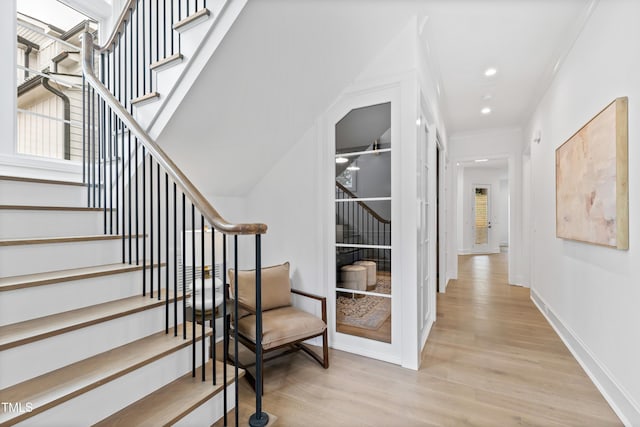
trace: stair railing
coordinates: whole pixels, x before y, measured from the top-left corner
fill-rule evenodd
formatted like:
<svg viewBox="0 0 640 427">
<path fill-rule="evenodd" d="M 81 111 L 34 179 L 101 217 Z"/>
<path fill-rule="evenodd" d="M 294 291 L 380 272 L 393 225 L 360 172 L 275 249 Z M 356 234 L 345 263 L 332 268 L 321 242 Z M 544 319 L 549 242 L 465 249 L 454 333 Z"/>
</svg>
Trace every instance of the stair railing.
<svg viewBox="0 0 640 427">
<path fill-rule="evenodd" d="M 171 1 L 167 10 L 167 0 L 128 0 L 105 46 L 94 46 L 94 35 L 86 30 L 82 37 L 83 101 L 84 176 L 87 186 L 89 206 L 104 208 L 104 234 L 122 234 L 122 263 L 142 265 L 142 295 L 165 301 L 165 333 L 178 337 L 180 318 L 177 301 L 182 300 L 182 314 L 186 317 L 187 283 L 191 281 L 191 331 L 187 331 L 184 317 L 182 323 L 182 339 L 191 339 L 192 376 L 196 376 L 197 333 L 196 320 L 200 323 L 202 369 L 200 375 L 206 382 L 205 302 L 208 297 L 205 293 L 205 252 L 210 252 L 212 266 L 222 257 L 222 277 L 224 281 L 230 262 L 227 257 L 229 236 L 233 238 L 233 254 L 234 272 L 238 272 L 239 236 L 253 236 L 255 243 L 256 293 L 256 390 L 262 390 L 262 371 L 261 248 L 261 235 L 267 232 L 267 226 L 259 223 L 236 224 L 225 220 L 162 149 L 134 119 L 131 98 L 152 89 L 152 71 L 147 64 L 159 58 L 160 52 L 173 54 L 179 35 L 169 34 L 175 20 L 181 17 L 183 6 L 189 14 L 189 0 Z M 238 308 L 237 299 L 230 300 L 227 292 L 223 291 L 222 313 L 223 323 L 223 360 L 229 360 L 230 335 L 234 334 L 232 360 L 235 367 L 235 425 L 238 425 L 238 349 L 237 330 L 230 331 L 229 316 L 237 319 Z M 256 412 L 251 418 L 251 425 L 265 425 L 269 418 L 262 410 L 262 395 L 256 392 Z M 205 229 L 208 225 L 222 234 L 222 254 L 216 254 L 215 233 L 211 233 L 211 242 L 205 242 Z M 224 410 L 224 426 L 228 423 L 227 368 L 222 371 Z M 212 383 L 217 386 L 216 344 L 212 348 Z M 191 277 L 187 276 L 186 262 L 187 243 L 190 247 Z M 216 335 L 215 307 L 211 314 L 214 342 Z M 200 301 L 196 301 L 196 281 L 201 280 Z M 201 318 L 196 319 L 196 303 L 200 303 Z M 95 59 L 99 59 L 99 78 L 94 67 Z M 210 298 L 215 302 L 215 286 L 212 287 Z M 169 23 L 159 24 L 170 15 Z M 233 294 L 237 295 L 237 277 Z"/>
<path fill-rule="evenodd" d="M 351 243 L 365 245 L 386 246 L 391 245 L 391 221 L 383 217 L 363 201 L 358 200 L 358 196 L 353 193 L 342 184 L 336 180 L 335 196 L 336 200 L 354 200 L 354 202 L 349 202 L 339 203 L 336 213 L 337 220 L 342 226 L 342 239 L 345 243 L 347 239 L 351 239 Z M 367 253 L 372 257 L 379 261 L 384 268 L 388 267 L 387 264 L 391 260 L 387 258 L 386 251 L 382 249 L 368 249 Z"/>
</svg>

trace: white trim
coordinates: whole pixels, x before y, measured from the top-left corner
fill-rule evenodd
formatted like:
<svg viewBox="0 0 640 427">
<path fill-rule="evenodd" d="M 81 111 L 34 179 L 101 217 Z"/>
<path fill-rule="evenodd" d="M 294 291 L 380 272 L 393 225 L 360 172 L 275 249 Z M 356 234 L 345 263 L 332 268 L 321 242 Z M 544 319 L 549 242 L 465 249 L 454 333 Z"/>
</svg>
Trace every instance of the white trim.
<svg viewBox="0 0 640 427">
<path fill-rule="evenodd" d="M 434 323 L 432 319 L 429 319 L 422 331 L 422 335 L 420 345 L 420 352 L 422 352 L 423 351 L 431 331 Z M 428 315 L 430 316 L 431 313 L 429 311 Z M 421 360 L 422 362 L 422 357 Z"/>
<path fill-rule="evenodd" d="M 378 154 L 387 152 L 391 152 L 391 147 L 386 149 L 370 150 L 357 152 L 341 153 L 335 154 L 336 159 L 337 158 L 342 157 L 350 157 L 362 155 L 367 154 Z"/>
<path fill-rule="evenodd" d="M 380 297 L 391 299 L 393 295 L 389 294 L 385 294 L 367 291 L 356 290 L 354 289 L 344 288 L 338 287 L 336 286 L 335 290 L 340 292 L 351 293 L 355 294 L 368 295 Z"/>
<path fill-rule="evenodd" d="M 530 293 L 532 301 L 543 315 L 600 392 L 616 414 L 626 426 L 635 426 L 640 425 L 640 406 L 626 390 L 616 380 L 607 368 L 588 348 L 571 328 L 564 322 L 535 290 L 531 289 Z"/>
<path fill-rule="evenodd" d="M 376 245 L 354 244 L 348 244 L 336 243 L 335 245 L 336 247 L 351 248 L 355 248 L 376 249 L 392 249 L 392 246 L 388 245 Z"/>
<path fill-rule="evenodd" d="M 335 201 L 336 203 L 347 202 L 368 201 L 391 201 L 391 197 L 372 197 L 370 198 L 356 198 L 336 199 Z"/>
<path fill-rule="evenodd" d="M 399 233 L 392 234 L 392 244 L 388 246 L 336 244 L 335 239 L 335 211 L 337 206 L 335 196 L 335 177 L 333 173 L 335 166 L 335 124 L 353 109 L 382 103 L 391 102 L 391 124 L 392 140 L 403 141 L 401 109 L 402 82 L 395 82 L 343 92 L 338 99 L 327 111 L 323 118 L 323 138 L 326 144 L 320 144 L 323 148 L 324 167 L 321 186 L 324 197 L 328 202 L 324 218 L 328 227 L 324 236 L 325 242 L 322 246 L 326 248 L 323 271 L 326 273 L 329 340 L 333 348 L 417 369 L 411 362 L 406 362 L 403 348 L 406 332 L 402 326 L 404 321 L 403 298 L 403 288 L 396 289 L 391 305 L 392 326 L 390 343 L 359 337 L 338 332 L 335 318 L 336 292 L 336 280 L 335 257 L 337 247 L 373 248 L 392 249 L 392 264 L 399 267 L 392 270 L 392 282 L 402 283 L 401 252 L 399 245 Z M 392 181 L 392 196 L 397 191 L 400 195 L 400 174 L 401 144 L 395 144 L 394 153 L 391 157 Z M 400 197 L 392 200 L 392 217 L 400 219 Z M 413 347 L 417 347 L 417 332 L 413 337 Z"/>
<path fill-rule="evenodd" d="M 81 162 L 75 161 L 44 158 L 19 154 L 13 155 L 0 154 L 0 174 L 11 174 L 5 172 L 6 168 L 21 168 L 56 173 L 73 174 L 76 178 L 71 181 L 82 182 L 82 166 Z M 44 177 L 39 175 L 26 175 L 37 178 Z M 22 176 L 19 173 L 14 176 Z"/>
</svg>

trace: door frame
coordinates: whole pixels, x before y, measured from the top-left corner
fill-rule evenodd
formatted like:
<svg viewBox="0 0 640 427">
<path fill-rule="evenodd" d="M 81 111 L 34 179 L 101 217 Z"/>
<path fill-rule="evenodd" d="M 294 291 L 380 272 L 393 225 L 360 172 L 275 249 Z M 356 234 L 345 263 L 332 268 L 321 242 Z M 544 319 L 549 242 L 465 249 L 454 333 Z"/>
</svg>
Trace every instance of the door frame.
<svg viewBox="0 0 640 427">
<path fill-rule="evenodd" d="M 472 217 L 470 222 L 472 230 L 471 238 L 472 238 L 471 249 L 473 253 L 482 254 L 490 253 L 491 251 L 492 236 L 493 236 L 491 223 L 492 223 L 493 204 L 492 200 L 493 196 L 493 190 L 490 184 L 471 183 L 471 195 L 472 199 L 471 206 L 471 213 Z M 485 244 L 479 245 L 475 243 L 476 230 L 475 223 L 476 216 L 475 211 L 475 193 L 477 188 L 486 188 L 488 194 L 487 207 L 487 218 L 488 224 L 487 237 L 487 241 Z"/>
<path fill-rule="evenodd" d="M 325 219 L 325 247 L 327 251 L 324 264 L 327 290 L 327 310 L 330 347 L 396 364 L 403 364 L 402 302 L 403 296 L 402 289 L 399 285 L 402 281 L 401 273 L 400 232 L 393 232 L 391 244 L 392 286 L 391 309 L 391 344 L 337 332 L 336 327 L 336 280 L 335 201 L 335 125 L 347 114 L 354 109 L 391 102 L 391 136 L 392 140 L 391 153 L 391 213 L 392 225 L 397 224 L 400 217 L 401 185 L 400 175 L 401 167 L 400 145 L 401 125 L 401 84 L 391 84 L 380 87 L 371 88 L 346 94 L 330 108 L 326 115 L 323 126 L 324 130 L 324 166 L 320 175 L 327 207 Z"/>
</svg>

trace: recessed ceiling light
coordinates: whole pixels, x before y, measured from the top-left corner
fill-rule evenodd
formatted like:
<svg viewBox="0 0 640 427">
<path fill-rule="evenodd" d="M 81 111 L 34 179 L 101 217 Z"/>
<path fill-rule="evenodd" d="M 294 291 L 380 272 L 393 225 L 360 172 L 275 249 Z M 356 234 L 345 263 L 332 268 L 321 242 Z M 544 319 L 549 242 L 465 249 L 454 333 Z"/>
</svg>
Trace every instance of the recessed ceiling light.
<svg viewBox="0 0 640 427">
<path fill-rule="evenodd" d="M 490 107 L 485 107 L 481 109 L 481 113 L 484 115 L 486 115 L 490 114 L 492 110 L 491 109 Z"/>
<path fill-rule="evenodd" d="M 356 166 L 352 166 L 354 165 L 347 167 L 347 170 L 354 171 L 360 170 L 360 167 Z"/>
<path fill-rule="evenodd" d="M 477 163 L 483 162 L 487 162 L 489 160 L 487 159 L 477 159 L 473 161 Z"/>
<path fill-rule="evenodd" d="M 484 75 L 488 77 L 494 76 L 497 72 L 497 69 L 492 67 L 485 69 Z"/>
<path fill-rule="evenodd" d="M 490 94 L 485 94 L 482 98 L 482 100 L 487 101 L 491 100 L 492 99 L 492 95 Z"/>
<path fill-rule="evenodd" d="M 348 158 L 342 157 L 337 157 L 335 160 L 337 164 L 343 164 L 348 162 L 349 161 Z"/>
</svg>

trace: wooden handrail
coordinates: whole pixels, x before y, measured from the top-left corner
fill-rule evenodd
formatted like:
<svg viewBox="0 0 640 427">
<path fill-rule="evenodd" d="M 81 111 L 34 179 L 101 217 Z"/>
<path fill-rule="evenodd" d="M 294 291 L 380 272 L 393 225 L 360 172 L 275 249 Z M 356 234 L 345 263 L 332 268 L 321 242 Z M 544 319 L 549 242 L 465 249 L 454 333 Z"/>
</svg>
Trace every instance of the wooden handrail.
<svg viewBox="0 0 640 427">
<path fill-rule="evenodd" d="M 142 144 L 154 158 L 157 163 L 161 165 L 177 185 L 210 224 L 217 230 L 226 234 L 247 235 L 264 234 L 267 230 L 267 225 L 259 223 L 239 224 L 230 223 L 223 218 L 169 157 L 156 143 L 121 104 L 100 81 L 95 74 L 93 67 L 93 54 L 94 50 L 93 35 L 86 30 L 82 36 L 82 66 L 86 81 L 91 85 L 129 130 Z"/>
<path fill-rule="evenodd" d="M 391 221 L 382 217 L 365 203 L 361 201 L 357 201 L 358 204 L 369 213 L 376 219 L 381 222 L 385 224 L 391 224 Z M 348 194 L 352 198 L 358 198 L 357 196 L 336 180 L 336 186 L 344 192 Z"/>
<path fill-rule="evenodd" d="M 114 26 L 111 34 L 103 46 L 94 46 L 94 48 L 98 53 L 102 53 L 106 51 L 109 51 L 114 44 L 118 35 L 122 30 L 126 24 L 128 15 L 130 11 L 132 11 L 137 3 L 135 0 L 127 0 L 125 4 L 119 17 Z M 85 31 L 86 33 L 86 26 Z"/>
</svg>

